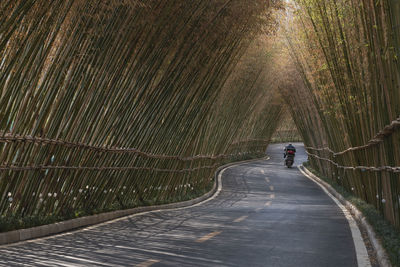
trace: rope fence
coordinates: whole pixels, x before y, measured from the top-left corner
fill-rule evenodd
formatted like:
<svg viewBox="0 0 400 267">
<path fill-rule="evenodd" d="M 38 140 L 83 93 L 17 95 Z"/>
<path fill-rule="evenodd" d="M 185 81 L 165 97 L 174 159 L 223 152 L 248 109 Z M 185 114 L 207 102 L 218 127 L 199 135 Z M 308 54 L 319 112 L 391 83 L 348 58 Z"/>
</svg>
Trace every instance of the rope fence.
<svg viewBox="0 0 400 267">
<path fill-rule="evenodd" d="M 400 166 L 398 167 L 384 166 L 378 167 L 358 166 L 344 166 L 340 165 L 332 160 L 318 156 L 318 155 L 310 153 L 307 151 L 306 150 L 307 155 L 330 163 L 337 167 L 337 168 L 347 170 L 352 170 L 371 171 L 387 171 L 396 173 L 400 173 Z"/>
<path fill-rule="evenodd" d="M 184 157 L 172 155 L 159 154 L 144 152 L 136 148 L 106 147 L 95 146 L 82 143 L 71 142 L 63 140 L 38 137 L 27 135 L 21 135 L 1 132 L 0 143 L 28 143 L 40 145 L 48 145 L 59 146 L 69 148 L 75 148 L 88 150 L 96 152 L 126 154 L 136 154 L 145 158 L 158 159 L 163 159 L 183 161 L 192 161 L 201 159 L 206 160 L 219 160 L 226 159 L 238 156 L 243 156 L 254 153 L 252 152 L 242 152 L 231 154 L 205 155 L 199 155 Z M 0 171 L 6 171 L 59 170 L 80 170 L 103 171 L 109 170 L 116 171 L 137 170 L 170 173 L 182 173 L 191 172 L 203 169 L 212 169 L 217 167 L 221 164 L 216 164 L 210 165 L 187 169 L 165 169 L 149 167 L 125 166 L 65 166 L 43 165 L 19 166 L 15 164 L 6 164 L 0 165 Z M 235 145 L 246 144 L 252 142 L 268 142 L 268 140 L 260 139 L 247 139 L 233 142 L 231 145 Z"/>
<path fill-rule="evenodd" d="M 339 152 L 335 152 L 328 147 L 320 148 L 308 147 L 304 147 L 308 150 L 321 151 L 327 151 L 332 154 L 333 157 L 339 156 L 351 151 L 355 151 L 359 150 L 366 149 L 379 144 L 383 142 L 385 138 L 392 135 L 396 130 L 400 129 L 400 115 L 396 120 L 392 121 L 389 125 L 385 126 L 383 130 L 379 131 L 374 137 L 365 144 L 360 146 L 354 147 L 349 148 Z M 394 166 L 396 167 L 388 166 L 373 167 L 371 166 L 345 166 L 341 165 L 334 161 L 330 159 L 319 156 L 315 154 L 310 153 L 306 151 L 307 155 L 330 163 L 339 169 L 350 170 L 374 171 L 376 172 L 380 171 L 384 171 L 396 173 L 400 173 L 400 166 Z"/>
<path fill-rule="evenodd" d="M 0 165 L 0 171 L 16 171 L 49 170 L 81 170 L 104 171 L 109 170 L 118 171 L 137 170 L 158 172 L 173 173 L 180 173 L 191 172 L 203 169 L 212 169 L 217 167 L 221 164 L 217 163 L 216 164 L 204 166 L 188 169 L 164 169 L 148 167 L 140 167 L 130 166 L 122 167 L 104 166 L 100 167 L 94 166 L 61 166 L 47 165 L 27 166 L 5 165 Z M 243 156 L 254 153 L 250 152 L 240 152 L 242 153 L 221 155 L 220 159 L 221 158 L 225 159 L 237 156 Z"/>
<path fill-rule="evenodd" d="M 355 151 L 369 148 L 370 147 L 377 145 L 383 142 L 385 138 L 391 135 L 397 130 L 400 128 L 400 115 L 396 120 L 392 121 L 389 125 L 385 126 L 384 129 L 379 132 L 370 140 L 365 144 L 360 146 L 355 147 L 351 147 L 339 152 L 335 152 L 331 149 L 328 147 L 320 148 L 308 147 L 304 147 L 308 150 L 321 151 L 325 150 L 333 154 L 334 157 L 345 154 L 346 153 L 351 151 Z"/>
<path fill-rule="evenodd" d="M 137 154 L 143 157 L 157 159 L 167 159 L 183 161 L 191 161 L 199 159 L 208 159 L 212 160 L 221 159 L 227 158 L 233 155 L 220 154 L 216 155 L 198 155 L 185 157 L 174 155 L 157 154 L 145 152 L 135 148 L 111 147 L 107 147 L 95 146 L 82 143 L 71 142 L 63 140 L 46 138 L 27 135 L 22 135 L 14 134 L 10 133 L 0 132 L 0 143 L 29 143 L 41 145 L 53 145 L 60 146 L 68 148 L 76 148 L 85 149 L 97 152 L 110 153 L 116 153 Z M 257 141 L 268 143 L 268 140 L 260 139 L 248 139 L 250 140 L 237 141 L 231 144 L 233 145 Z"/>
</svg>

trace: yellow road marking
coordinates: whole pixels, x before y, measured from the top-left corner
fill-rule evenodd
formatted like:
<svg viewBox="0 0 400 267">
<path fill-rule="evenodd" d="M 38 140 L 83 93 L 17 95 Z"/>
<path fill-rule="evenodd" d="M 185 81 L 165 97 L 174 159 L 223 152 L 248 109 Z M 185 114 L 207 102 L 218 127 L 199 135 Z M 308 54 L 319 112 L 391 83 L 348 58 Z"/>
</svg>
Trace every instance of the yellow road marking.
<svg viewBox="0 0 400 267">
<path fill-rule="evenodd" d="M 269 186 L 270 190 L 273 191 L 274 191 L 274 186 L 270 185 L 272 186 Z"/>
<path fill-rule="evenodd" d="M 246 219 L 248 216 L 242 216 L 234 220 L 234 222 L 240 222 Z"/>
<path fill-rule="evenodd" d="M 270 206 L 271 205 L 271 201 L 267 201 L 265 204 L 265 206 Z"/>
<path fill-rule="evenodd" d="M 135 266 L 138 267 L 147 267 L 159 262 L 161 261 L 159 260 L 150 259 L 150 260 L 143 262 Z"/>
<path fill-rule="evenodd" d="M 275 197 L 275 194 L 271 194 L 270 197 L 272 199 L 276 198 Z"/>
<path fill-rule="evenodd" d="M 213 232 L 202 237 L 196 240 L 196 242 L 201 243 L 206 241 L 220 234 L 222 232 L 220 231 L 217 231 Z"/>
</svg>

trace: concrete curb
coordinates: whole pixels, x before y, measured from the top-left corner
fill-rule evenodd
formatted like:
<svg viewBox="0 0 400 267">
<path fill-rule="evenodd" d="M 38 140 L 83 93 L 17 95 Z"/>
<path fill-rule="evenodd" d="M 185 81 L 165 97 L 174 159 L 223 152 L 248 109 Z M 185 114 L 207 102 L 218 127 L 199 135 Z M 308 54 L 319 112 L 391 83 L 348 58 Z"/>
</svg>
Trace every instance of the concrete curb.
<svg viewBox="0 0 400 267">
<path fill-rule="evenodd" d="M 330 185 L 315 175 L 302 165 L 301 164 L 298 168 L 307 174 L 310 178 L 324 187 L 333 195 L 349 210 L 352 215 L 362 226 L 367 232 L 372 245 L 377 255 L 377 259 L 381 267 L 390 267 L 392 266 L 388 257 L 380 241 L 377 237 L 371 225 L 367 221 L 363 214 L 352 204 L 348 201 L 340 194 Z"/>
<path fill-rule="evenodd" d="M 220 167 L 216 170 L 213 188 L 205 194 L 197 198 L 190 200 L 162 205 L 146 206 L 123 210 L 114 211 L 68 220 L 46 225 L 0 233 L 0 246 L 33 239 L 44 237 L 78 229 L 79 228 L 85 227 L 102 223 L 123 217 L 129 216 L 135 214 L 152 211 L 161 210 L 173 209 L 187 207 L 194 205 L 214 196 L 217 192 L 218 186 L 218 175 L 222 170 L 231 166 L 256 161 L 268 159 L 268 157 L 264 157 L 264 158 L 235 162 L 224 165 Z"/>
</svg>

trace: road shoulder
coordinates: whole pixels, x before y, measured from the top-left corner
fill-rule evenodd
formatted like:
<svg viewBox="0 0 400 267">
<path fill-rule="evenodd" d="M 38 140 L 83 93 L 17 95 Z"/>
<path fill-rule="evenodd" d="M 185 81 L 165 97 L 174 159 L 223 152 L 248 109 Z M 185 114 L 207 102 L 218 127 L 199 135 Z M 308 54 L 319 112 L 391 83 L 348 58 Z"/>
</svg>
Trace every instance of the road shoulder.
<svg viewBox="0 0 400 267">
<path fill-rule="evenodd" d="M 341 195 L 332 187 L 327 183 L 312 173 L 301 164 L 298 168 L 302 174 L 320 186 L 328 196 L 330 196 L 342 210 L 349 223 L 351 230 L 356 250 L 357 256 L 358 266 L 371 266 L 367 250 L 359 226 L 361 226 L 362 230 L 367 233 L 369 241 L 371 242 L 372 246 L 376 253 L 376 256 L 380 266 L 384 267 L 391 266 L 385 251 L 377 238 L 375 233 L 361 212 Z"/>
</svg>

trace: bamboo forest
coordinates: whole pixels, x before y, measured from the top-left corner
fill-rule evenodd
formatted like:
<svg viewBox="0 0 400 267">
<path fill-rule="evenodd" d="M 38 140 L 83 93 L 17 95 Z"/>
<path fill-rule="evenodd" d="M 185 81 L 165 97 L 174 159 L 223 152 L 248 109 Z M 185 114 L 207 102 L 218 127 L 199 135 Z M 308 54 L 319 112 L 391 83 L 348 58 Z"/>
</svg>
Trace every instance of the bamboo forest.
<svg viewBox="0 0 400 267">
<path fill-rule="evenodd" d="M 289 143 L 304 144 L 307 161 L 304 165 L 350 196 L 366 204 L 394 230 L 393 235 L 400 236 L 400 1 L 393 0 L 91 0 L 0 0 L 0 232 L 8 232 L 107 212 L 186 201 L 200 197 L 213 189 L 219 169 L 234 162 L 265 159 L 271 156 L 267 149 L 277 143 L 282 143 L 279 168 L 283 168 L 283 147 Z M 400 238 L 390 244 L 382 240 L 394 267 L 400 264 Z"/>
</svg>

